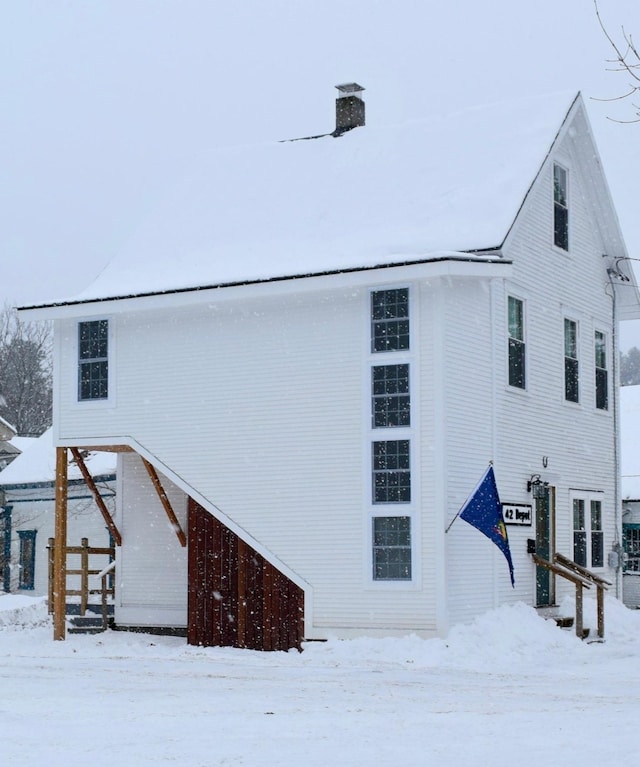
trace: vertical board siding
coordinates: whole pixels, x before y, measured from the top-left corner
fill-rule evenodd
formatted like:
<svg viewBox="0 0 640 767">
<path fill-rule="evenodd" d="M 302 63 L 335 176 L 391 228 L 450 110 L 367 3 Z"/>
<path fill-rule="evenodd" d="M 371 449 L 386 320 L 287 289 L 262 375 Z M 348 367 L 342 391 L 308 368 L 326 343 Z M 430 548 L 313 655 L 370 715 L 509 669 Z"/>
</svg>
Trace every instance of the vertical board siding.
<svg viewBox="0 0 640 767">
<path fill-rule="evenodd" d="M 261 650 L 287 650 L 302 645 L 304 626 L 304 596 L 302 590 L 293 583 L 192 499 L 190 498 L 188 516 L 189 550 L 189 581 L 188 640 L 190 644 L 206 646 L 230 646 Z"/>
</svg>

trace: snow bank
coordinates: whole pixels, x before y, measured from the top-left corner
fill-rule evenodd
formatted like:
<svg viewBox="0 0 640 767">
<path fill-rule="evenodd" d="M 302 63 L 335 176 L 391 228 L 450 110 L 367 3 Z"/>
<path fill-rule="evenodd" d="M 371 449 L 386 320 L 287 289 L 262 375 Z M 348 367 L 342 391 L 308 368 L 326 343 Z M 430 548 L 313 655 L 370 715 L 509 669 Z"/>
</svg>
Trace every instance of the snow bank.
<svg viewBox="0 0 640 767">
<path fill-rule="evenodd" d="M 47 607 L 47 600 L 43 597 L 29 597 L 21 595 L 0 594 L 0 631 L 13 630 L 21 630 L 44 626 L 50 623 Z"/>
</svg>

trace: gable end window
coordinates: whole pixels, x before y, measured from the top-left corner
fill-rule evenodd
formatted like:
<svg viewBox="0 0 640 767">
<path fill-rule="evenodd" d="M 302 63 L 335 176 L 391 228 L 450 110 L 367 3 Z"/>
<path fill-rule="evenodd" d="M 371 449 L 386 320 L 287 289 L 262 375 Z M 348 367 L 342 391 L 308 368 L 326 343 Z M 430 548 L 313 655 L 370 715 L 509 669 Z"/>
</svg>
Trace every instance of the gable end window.
<svg viewBox="0 0 640 767">
<path fill-rule="evenodd" d="M 108 320 L 81 321 L 78 325 L 78 397 L 79 401 L 103 400 L 108 398 L 108 363 L 109 327 Z"/>
<path fill-rule="evenodd" d="M 554 164 L 553 171 L 553 190 L 554 212 L 554 245 L 568 252 L 569 246 L 568 189 L 568 171 L 560 165 Z"/>
<path fill-rule="evenodd" d="M 508 382 L 510 386 L 524 389 L 526 384 L 525 361 L 524 318 L 524 305 L 522 300 L 509 295 L 508 301 Z"/>
<path fill-rule="evenodd" d="M 596 408 L 602 410 L 608 410 L 608 375 L 606 353 L 606 338 L 605 334 L 599 331 L 595 331 L 595 392 Z"/>
<path fill-rule="evenodd" d="M 579 402 L 579 371 L 577 333 L 577 322 L 564 318 L 564 367 L 565 389 L 565 400 L 576 403 Z"/>
</svg>

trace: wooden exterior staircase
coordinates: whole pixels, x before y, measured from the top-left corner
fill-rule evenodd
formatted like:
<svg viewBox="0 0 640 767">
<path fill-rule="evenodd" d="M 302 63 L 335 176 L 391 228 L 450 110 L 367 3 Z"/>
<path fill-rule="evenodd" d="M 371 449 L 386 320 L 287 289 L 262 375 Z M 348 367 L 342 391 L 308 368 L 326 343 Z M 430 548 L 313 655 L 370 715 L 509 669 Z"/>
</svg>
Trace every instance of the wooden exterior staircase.
<svg viewBox="0 0 640 767">
<path fill-rule="evenodd" d="M 604 592 L 612 583 L 595 574 L 563 555 L 558 553 L 554 554 L 553 561 L 548 561 L 533 552 L 532 557 L 535 564 L 548 570 L 554 575 L 564 578 L 575 585 L 575 593 L 576 613 L 574 622 L 576 635 L 583 640 L 589 635 L 589 630 L 584 628 L 583 613 L 583 596 L 584 590 L 596 586 L 597 613 L 597 636 L 599 641 L 604 641 Z"/>
</svg>

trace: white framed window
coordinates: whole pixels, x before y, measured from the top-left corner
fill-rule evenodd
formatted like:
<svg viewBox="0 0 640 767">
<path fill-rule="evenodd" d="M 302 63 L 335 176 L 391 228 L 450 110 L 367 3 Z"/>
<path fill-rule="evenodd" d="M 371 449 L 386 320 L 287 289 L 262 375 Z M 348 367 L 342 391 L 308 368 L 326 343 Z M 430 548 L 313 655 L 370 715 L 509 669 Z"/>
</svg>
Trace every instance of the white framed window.
<svg viewBox="0 0 640 767">
<path fill-rule="evenodd" d="M 567 402 L 579 403 L 579 371 L 578 348 L 578 325 L 576 321 L 564 317 L 564 397 Z"/>
<path fill-rule="evenodd" d="M 523 300 L 509 294 L 507 301 L 508 349 L 508 380 L 509 386 L 522 389 L 526 389 L 526 353 L 525 330 L 525 308 Z"/>
<path fill-rule="evenodd" d="M 392 288 L 394 289 L 379 290 L 371 292 L 371 351 L 375 353 L 408 350 L 410 346 L 409 301 L 409 288 Z"/>
<path fill-rule="evenodd" d="M 394 365 L 375 365 L 371 367 L 372 385 L 372 428 L 406 427 L 410 426 L 410 402 L 409 363 Z"/>
<path fill-rule="evenodd" d="M 569 175 L 568 170 L 559 164 L 555 163 L 553 167 L 553 205 L 554 227 L 554 245 L 559 248 L 565 251 L 569 251 L 569 212 L 568 191 Z"/>
<path fill-rule="evenodd" d="M 609 405 L 608 384 L 607 349 L 607 338 L 606 334 L 597 330 L 594 332 L 595 370 L 595 405 L 598 410 L 608 410 Z"/>
<path fill-rule="evenodd" d="M 110 361 L 112 354 L 112 330 L 110 321 L 106 318 L 82 320 L 77 323 L 77 401 L 81 403 L 96 402 L 105 402 L 112 399 L 112 372 Z"/>
<path fill-rule="evenodd" d="M 410 581 L 412 577 L 412 559 L 411 516 L 373 516 L 372 521 L 372 541 L 373 569 L 372 576 L 374 581 Z"/>
<path fill-rule="evenodd" d="M 573 531 L 573 548 L 572 557 L 575 562 L 583 567 L 590 569 L 604 567 L 604 559 L 603 494 L 574 491 L 571 495 L 571 500 Z"/>
</svg>

